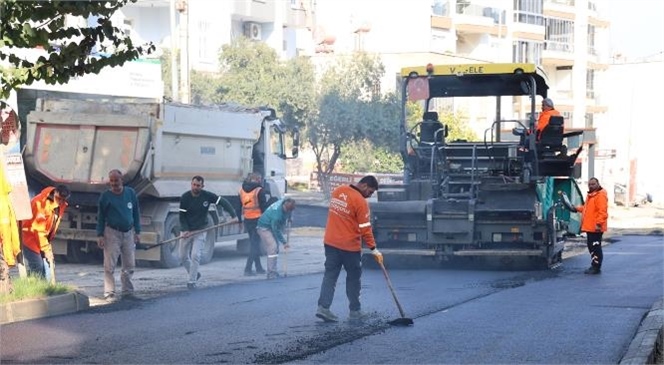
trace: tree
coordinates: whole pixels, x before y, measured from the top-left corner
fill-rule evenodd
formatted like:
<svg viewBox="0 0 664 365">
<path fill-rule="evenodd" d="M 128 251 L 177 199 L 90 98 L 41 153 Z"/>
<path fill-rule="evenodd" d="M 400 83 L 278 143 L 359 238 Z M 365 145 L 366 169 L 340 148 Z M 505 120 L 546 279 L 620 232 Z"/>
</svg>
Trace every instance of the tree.
<svg viewBox="0 0 664 365">
<path fill-rule="evenodd" d="M 250 106 L 268 106 L 274 108 L 284 121 L 299 126 L 303 126 L 316 109 L 315 98 L 315 79 L 313 66 L 307 58 L 297 57 L 284 62 L 280 61 L 276 51 L 263 42 L 256 42 L 243 37 L 239 37 L 230 44 L 222 46 L 220 57 L 221 71 L 212 100 L 217 103 L 226 102 L 237 103 Z"/>
<path fill-rule="evenodd" d="M 325 71 L 320 82 L 318 101 L 318 114 L 309 120 L 307 127 L 307 137 L 315 155 L 317 172 L 325 193 L 329 193 L 328 175 L 334 171 L 337 162 L 341 155 L 343 146 L 365 139 L 377 146 L 390 145 L 394 148 L 393 139 L 398 141 L 398 103 L 395 102 L 396 97 L 393 93 L 384 97 L 380 92 L 380 81 L 384 73 L 384 67 L 379 58 L 362 53 L 357 53 L 348 58 L 340 59 Z"/>
<path fill-rule="evenodd" d="M 42 80 L 48 84 L 67 83 L 71 77 L 92 73 L 97 74 L 105 67 L 115 67 L 154 51 L 154 45 L 134 45 L 130 37 L 112 24 L 111 17 L 116 11 L 128 3 L 137 0 L 97 1 L 43 1 L 39 2 L 8 0 L 0 0 L 0 99 L 7 99 L 11 91 L 23 85 L 30 85 L 35 81 Z M 65 21 L 68 15 L 82 18 L 88 20 L 85 26 L 71 26 Z M 24 52 L 40 48 L 42 52 Z"/>
<path fill-rule="evenodd" d="M 455 113 L 449 109 L 439 110 L 439 120 L 448 127 L 448 135 L 446 139 L 449 141 L 463 140 L 468 141 L 479 141 L 478 137 L 474 130 L 468 125 L 468 118 L 464 113 L 460 112 Z"/>
</svg>

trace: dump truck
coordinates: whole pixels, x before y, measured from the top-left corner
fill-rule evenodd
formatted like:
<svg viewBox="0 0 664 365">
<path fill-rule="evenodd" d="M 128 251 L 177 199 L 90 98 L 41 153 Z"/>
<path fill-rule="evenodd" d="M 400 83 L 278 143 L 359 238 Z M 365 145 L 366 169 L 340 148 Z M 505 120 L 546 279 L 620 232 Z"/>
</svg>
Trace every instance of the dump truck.
<svg viewBox="0 0 664 365">
<path fill-rule="evenodd" d="M 560 264 L 565 239 L 579 232 L 579 216 L 564 208 L 582 202 L 583 197 L 575 179 L 580 176 L 580 166 L 577 161 L 583 145 L 569 152 L 565 140 L 573 138 L 581 139 L 582 131 L 564 132 L 563 117 L 552 117 L 550 124 L 539 136 L 536 132 L 536 108 L 548 92 L 546 75 L 538 66 L 530 64 L 489 64 L 429 65 L 401 69 L 402 113 L 400 124 L 400 147 L 404 165 L 403 184 L 380 186 L 376 201 L 371 204 L 373 230 L 378 244 L 387 259 L 407 256 L 428 257 L 444 263 L 458 262 L 494 268 L 550 268 Z M 449 127 L 440 122 L 438 113 L 432 110 L 435 101 L 443 98 L 472 98 L 469 106 L 482 105 L 496 106 L 496 115 L 481 141 L 448 141 Z M 509 120 L 501 117 L 501 98 L 509 96 L 528 118 Z M 422 102 L 425 112 L 421 121 L 410 126 L 406 120 L 406 104 L 410 102 Z"/>
<path fill-rule="evenodd" d="M 68 209 L 53 243 L 54 253 L 70 262 L 80 262 L 100 254 L 96 244 L 97 201 L 100 193 L 108 188 L 108 171 L 117 168 L 124 172 L 124 184 L 134 188 L 139 197 L 142 229 L 141 242 L 146 248 L 177 236 L 180 232 L 178 211 L 180 195 L 189 190 L 192 176 L 199 175 L 205 177 L 205 189 L 227 198 L 241 216 L 238 192 L 242 182 L 249 172 L 260 172 L 265 178 L 265 190 L 272 201 L 286 194 L 285 160 L 297 156 L 299 141 L 297 129 L 289 127 L 277 117 L 273 109 L 223 105 L 206 107 L 156 101 L 152 99 L 132 98 L 48 91 L 32 92 L 34 105 L 26 113 L 24 155 L 29 188 L 33 193 L 48 185 L 66 184 L 72 192 Z M 202 263 L 211 261 L 216 242 L 237 242 L 238 248 L 243 250 L 248 243 L 241 223 L 233 223 L 208 231 Z M 153 249 L 137 250 L 136 258 L 164 268 L 180 266 L 176 240 Z M 210 207 L 209 220 L 216 225 L 231 218 L 220 208 Z M 27 97 L 19 95 L 24 106 Z"/>
</svg>

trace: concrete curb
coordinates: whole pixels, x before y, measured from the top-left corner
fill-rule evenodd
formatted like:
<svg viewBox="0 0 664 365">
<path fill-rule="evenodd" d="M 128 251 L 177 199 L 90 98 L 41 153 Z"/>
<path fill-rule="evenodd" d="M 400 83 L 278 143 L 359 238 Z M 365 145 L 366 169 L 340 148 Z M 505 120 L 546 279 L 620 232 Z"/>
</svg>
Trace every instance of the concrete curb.
<svg viewBox="0 0 664 365">
<path fill-rule="evenodd" d="M 619 364 L 624 365 L 633 365 L 654 364 L 656 351 L 659 343 L 660 352 L 664 342 L 664 298 L 655 303 L 642 321 L 626 353 L 621 360 Z"/>
<path fill-rule="evenodd" d="M 0 324 L 10 323 L 71 313 L 89 308 L 89 299 L 86 295 L 79 292 L 66 293 L 66 294 L 51 296 L 45 298 L 35 299 L 30 299 L 17 302 L 12 302 L 0 305 Z"/>
</svg>

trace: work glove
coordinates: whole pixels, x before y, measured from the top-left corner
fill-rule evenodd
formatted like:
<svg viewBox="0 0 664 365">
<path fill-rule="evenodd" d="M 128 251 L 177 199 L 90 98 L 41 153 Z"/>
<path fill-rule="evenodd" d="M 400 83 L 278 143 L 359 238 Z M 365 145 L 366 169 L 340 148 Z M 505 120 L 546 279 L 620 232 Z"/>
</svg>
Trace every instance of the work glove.
<svg viewBox="0 0 664 365">
<path fill-rule="evenodd" d="M 379 263 L 381 266 L 383 263 L 383 256 L 381 252 L 376 248 L 375 248 L 371 251 L 377 263 Z"/>
</svg>

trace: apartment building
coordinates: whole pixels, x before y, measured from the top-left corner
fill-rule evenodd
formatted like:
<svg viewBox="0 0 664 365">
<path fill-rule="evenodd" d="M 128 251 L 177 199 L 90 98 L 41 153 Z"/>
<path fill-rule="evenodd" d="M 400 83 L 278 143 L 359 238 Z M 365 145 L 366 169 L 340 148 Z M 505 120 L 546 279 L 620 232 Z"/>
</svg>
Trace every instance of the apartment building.
<svg viewBox="0 0 664 365">
<path fill-rule="evenodd" d="M 264 42 L 272 47 L 285 59 L 314 50 L 312 25 L 314 18 L 312 0 L 226 0 L 220 1 L 198 0 L 140 0 L 126 6 L 118 13 L 118 22 L 123 24 L 138 40 L 150 41 L 162 48 L 179 49 L 185 45 L 188 49 L 189 68 L 193 70 L 216 72 L 219 68 L 218 59 L 221 46 L 240 36 L 246 36 L 256 41 Z"/>
<path fill-rule="evenodd" d="M 542 65 L 549 78 L 550 96 L 566 119 L 566 127 L 586 130 L 583 142 L 587 147 L 583 158 L 585 178 L 594 175 L 594 157 L 598 144 L 595 129 L 606 123 L 607 106 L 601 94 L 609 57 L 609 24 L 595 0 L 370 0 L 342 2 L 334 0 L 141 0 L 122 9 L 119 20 L 138 40 L 151 41 L 164 48 L 178 48 L 187 45 L 189 69 L 212 72 L 218 70 L 218 53 L 221 46 L 242 35 L 267 43 L 285 59 L 299 55 L 309 55 L 314 63 L 323 65 L 359 50 L 380 55 L 387 71 L 381 87 L 386 92 L 397 87 L 397 75 L 400 67 L 431 63 L 527 62 Z M 482 105 L 469 105 L 463 100 L 454 100 L 445 105 L 464 112 L 479 135 L 494 121 L 495 101 L 488 100 Z M 526 119 L 530 111 L 529 101 L 522 98 L 502 98 L 501 113 L 506 119 Z"/>
<path fill-rule="evenodd" d="M 589 0 L 393 0 L 389 1 L 367 0 L 355 3 L 351 6 L 341 7 L 333 0 L 316 0 L 317 24 L 332 31 L 336 39 L 334 55 L 342 55 L 357 50 L 380 54 L 388 72 L 382 84 L 383 90 L 394 90 L 397 84 L 395 78 L 400 68 L 406 66 L 447 63 L 516 62 L 535 63 L 542 66 L 549 78 L 550 96 L 566 119 L 566 127 L 586 130 L 584 141 L 590 154 L 584 154 L 585 177 L 593 175 L 593 157 L 597 143 L 594 131 L 605 122 L 607 109 L 601 95 L 602 76 L 608 67 L 609 23 L 603 16 L 595 1 Z M 495 101 L 487 99 L 486 103 L 469 105 L 463 100 L 455 100 L 445 105 L 464 112 L 479 135 L 493 122 L 496 108 Z M 502 98 L 501 113 L 506 119 L 526 119 L 530 113 L 529 100 L 520 98 Z M 314 58 L 330 57 L 326 55 L 318 55 Z"/>
</svg>

